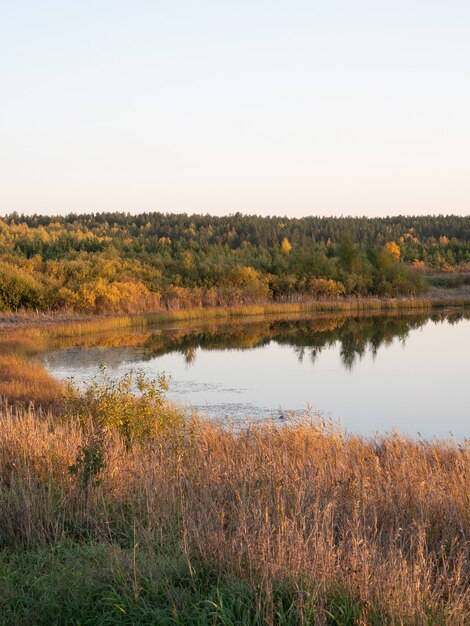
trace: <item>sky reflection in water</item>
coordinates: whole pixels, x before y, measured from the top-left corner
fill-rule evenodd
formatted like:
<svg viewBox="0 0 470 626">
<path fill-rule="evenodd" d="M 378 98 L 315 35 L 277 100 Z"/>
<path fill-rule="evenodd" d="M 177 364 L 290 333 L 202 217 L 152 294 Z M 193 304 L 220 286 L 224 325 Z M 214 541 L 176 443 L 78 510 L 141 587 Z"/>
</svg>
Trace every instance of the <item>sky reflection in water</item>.
<svg viewBox="0 0 470 626">
<path fill-rule="evenodd" d="M 237 320 L 230 323 L 139 329 L 130 332 L 106 333 L 79 340 L 82 345 L 58 346 L 46 356 L 46 364 L 51 373 L 62 380 L 71 376 L 79 383 L 98 374 L 100 364 L 107 365 L 110 376 L 120 376 L 131 368 L 140 368 L 152 377 L 163 370 L 171 376 L 169 397 L 216 417 L 263 419 L 291 411 L 301 413 L 309 407 L 337 420 L 349 431 L 367 434 L 395 429 L 412 435 L 466 438 L 469 434 L 470 396 L 468 391 L 469 379 L 470 318 L 461 314 L 439 315 L 430 318 L 417 315 L 361 318 L 327 317 L 242 322 Z"/>
</svg>

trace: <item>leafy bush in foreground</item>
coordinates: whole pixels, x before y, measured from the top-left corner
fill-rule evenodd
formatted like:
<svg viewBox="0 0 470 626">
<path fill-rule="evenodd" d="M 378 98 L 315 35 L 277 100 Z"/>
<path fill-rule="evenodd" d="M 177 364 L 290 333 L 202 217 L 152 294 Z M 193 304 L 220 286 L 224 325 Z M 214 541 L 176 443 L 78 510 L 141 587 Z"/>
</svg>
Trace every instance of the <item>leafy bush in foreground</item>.
<svg viewBox="0 0 470 626">
<path fill-rule="evenodd" d="M 166 401 L 165 394 L 168 389 L 168 381 L 164 373 L 153 379 L 149 378 L 141 371 L 130 371 L 117 380 L 107 375 L 106 368 L 100 367 L 100 377 L 87 382 L 84 391 L 79 391 L 70 383 L 65 399 L 67 417 L 78 418 L 85 425 L 91 426 L 95 431 L 112 430 L 117 431 L 128 447 L 134 442 L 148 438 L 157 433 L 174 431 L 184 423 L 183 413 L 179 412 Z"/>
</svg>

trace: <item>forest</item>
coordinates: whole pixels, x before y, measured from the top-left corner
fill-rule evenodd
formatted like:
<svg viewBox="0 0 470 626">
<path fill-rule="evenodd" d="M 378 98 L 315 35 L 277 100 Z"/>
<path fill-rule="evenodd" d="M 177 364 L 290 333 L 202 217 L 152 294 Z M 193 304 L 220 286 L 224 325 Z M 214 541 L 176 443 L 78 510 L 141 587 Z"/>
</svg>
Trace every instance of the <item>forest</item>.
<svg viewBox="0 0 470 626">
<path fill-rule="evenodd" d="M 444 216 L 401 216 L 384 218 L 312 217 L 299 218 L 246 216 L 238 213 L 224 217 L 201 215 L 146 213 L 135 215 L 124 213 L 71 214 L 64 216 L 21 215 L 14 213 L 0 218 L 0 310 L 62 310 L 87 313 L 156 311 L 275 302 L 296 302 L 370 296 L 386 297 L 417 296 L 427 291 L 429 274 L 465 272 L 470 266 L 470 217 Z"/>
</svg>

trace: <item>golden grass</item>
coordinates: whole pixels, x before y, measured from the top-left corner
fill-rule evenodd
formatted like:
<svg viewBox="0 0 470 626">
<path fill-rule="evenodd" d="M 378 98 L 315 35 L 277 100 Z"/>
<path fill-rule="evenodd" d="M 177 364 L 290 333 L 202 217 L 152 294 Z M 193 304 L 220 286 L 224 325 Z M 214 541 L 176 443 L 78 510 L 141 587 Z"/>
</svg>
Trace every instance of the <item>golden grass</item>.
<svg viewBox="0 0 470 626">
<path fill-rule="evenodd" d="M 139 549 L 176 541 L 183 548 L 190 568 L 197 563 L 228 577 L 237 577 L 268 591 L 274 581 L 306 577 L 317 587 L 319 607 L 330 589 L 340 586 L 362 603 L 362 624 L 370 624 L 370 610 L 378 610 L 382 624 L 465 624 L 469 618 L 469 500 L 470 448 L 452 441 L 424 443 L 393 435 L 377 440 L 348 436 L 316 419 L 297 424 L 253 426 L 236 430 L 204 422 L 193 422 L 190 437 L 160 437 L 126 450 L 116 435 L 110 434 L 106 446 L 106 466 L 97 485 L 83 490 L 68 470 L 81 446 L 87 445 L 87 434 L 74 423 L 62 423 L 31 410 L 15 410 L 5 404 L 0 415 L 0 535 L 3 546 L 53 544 L 65 537 L 86 537 L 111 542 L 121 542 L 126 535 L 138 536 Z"/>
<path fill-rule="evenodd" d="M 0 315 L 0 322 L 2 318 L 9 320 L 9 324 L 0 326 L 0 349 L 15 343 L 29 350 L 37 349 L 51 337 L 56 338 L 78 336 L 85 334 L 136 327 L 153 325 L 170 321 L 184 321 L 256 316 L 302 314 L 319 314 L 333 312 L 349 314 L 364 314 L 376 312 L 385 312 L 428 311 L 434 308 L 456 307 L 463 308 L 470 306 L 470 299 L 440 298 L 374 298 L 349 298 L 326 301 L 311 301 L 295 303 L 269 303 L 227 307 L 195 308 L 130 315 L 96 316 L 78 317 L 60 313 L 45 315 L 36 315 L 25 313 L 13 316 L 5 314 Z"/>
<path fill-rule="evenodd" d="M 384 311 L 404 309 L 428 309 L 433 307 L 433 303 L 430 299 L 416 298 L 347 298 L 341 300 L 337 299 L 328 301 L 312 301 L 293 303 L 271 303 L 248 305 L 243 305 L 231 307 L 201 308 L 163 312 L 155 315 L 155 319 L 164 321 L 169 320 L 184 320 L 244 316 L 303 313 L 344 312 L 362 312 L 382 310 Z"/>
<path fill-rule="evenodd" d="M 31 360 L 23 356 L 12 354 L 0 354 L 0 396 L 7 397 L 21 403 L 25 404 L 32 402 L 45 406 L 49 406 L 58 402 L 62 394 L 62 385 L 51 376 L 47 372 L 42 365 Z"/>
<path fill-rule="evenodd" d="M 452 306 L 465 307 L 469 303 L 458 300 L 433 300 L 414 298 L 401 299 L 395 298 L 386 299 L 374 298 L 354 298 L 342 300 L 322 301 L 314 301 L 299 303 L 272 303 L 231 307 L 199 308 L 122 316 L 99 316 L 78 318 L 59 315 L 41 316 L 24 314 L 11 318 L 9 324 L 0 328 L 0 350 L 19 349 L 28 353 L 41 351 L 51 338 L 57 339 L 113 330 L 119 330 L 132 327 L 143 327 L 171 321 L 190 321 L 227 318 L 301 314 L 319 314 L 331 312 L 350 314 L 365 314 L 379 312 L 383 313 L 414 311 L 427 311 L 435 307 L 442 308 Z"/>
<path fill-rule="evenodd" d="M 21 314 L 0 314 L 0 321 L 7 318 L 14 332 L 16 324 L 40 327 L 44 333 L 59 337 L 66 337 L 86 333 L 125 328 L 132 326 L 145 326 L 161 322 L 225 318 L 245 316 L 256 316 L 307 313 L 343 312 L 348 313 L 386 312 L 416 310 L 426 311 L 434 308 L 457 307 L 462 308 L 470 306 L 470 298 L 465 299 L 448 297 L 432 298 L 405 297 L 401 298 L 391 298 L 366 297 L 362 298 L 349 298 L 319 301 L 314 300 L 295 303 L 276 303 L 270 302 L 258 304 L 223 307 L 191 308 L 130 315 L 94 316 L 77 317 L 76 315 L 69 316 L 60 312 L 44 315 L 38 315 L 25 312 Z M 3 329 L 8 331 L 8 327 L 4 325 Z M 30 329 L 26 329 L 27 338 Z"/>
</svg>

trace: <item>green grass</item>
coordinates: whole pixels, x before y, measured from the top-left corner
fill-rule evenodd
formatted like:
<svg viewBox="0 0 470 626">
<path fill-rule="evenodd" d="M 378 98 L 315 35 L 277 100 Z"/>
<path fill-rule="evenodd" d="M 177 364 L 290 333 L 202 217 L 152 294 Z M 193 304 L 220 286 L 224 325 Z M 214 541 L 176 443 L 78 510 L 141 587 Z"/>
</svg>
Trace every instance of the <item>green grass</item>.
<svg viewBox="0 0 470 626">
<path fill-rule="evenodd" d="M 187 562 L 182 553 L 160 554 L 133 549 L 128 551 L 103 543 L 75 543 L 63 541 L 54 547 L 32 549 L 28 551 L 0 553 L 0 578 L 2 582 L 2 592 L 0 596 L 0 625 L 5 626 L 102 626 L 108 625 L 239 626 L 255 626 L 270 623 L 282 626 L 313 625 L 323 623 L 340 626 L 359 624 L 362 606 L 343 589 L 333 587 L 322 606 L 317 605 L 315 589 L 308 581 L 296 580 L 279 582 L 268 589 L 254 589 L 240 579 L 222 579 L 215 572 Z M 381 624 L 378 615 L 370 624 Z"/>
</svg>

